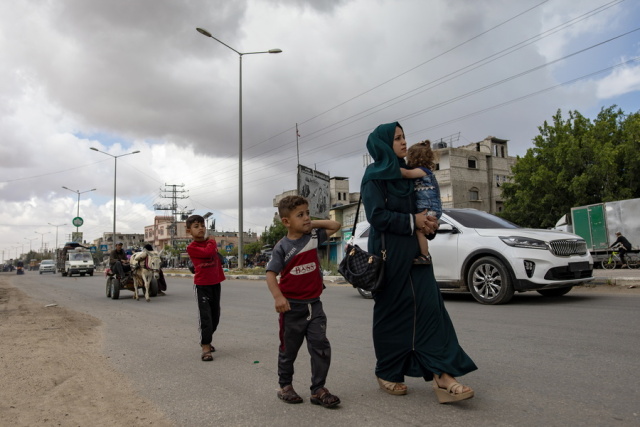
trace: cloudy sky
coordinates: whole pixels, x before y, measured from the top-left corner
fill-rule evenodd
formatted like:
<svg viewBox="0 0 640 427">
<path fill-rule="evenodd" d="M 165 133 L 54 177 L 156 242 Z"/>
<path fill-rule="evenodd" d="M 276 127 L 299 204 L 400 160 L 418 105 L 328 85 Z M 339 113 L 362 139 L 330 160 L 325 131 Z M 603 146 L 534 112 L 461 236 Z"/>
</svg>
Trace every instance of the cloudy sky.
<svg viewBox="0 0 640 427">
<path fill-rule="evenodd" d="M 180 185 L 180 209 L 214 213 L 218 230 L 235 231 L 238 227 L 238 142 L 239 54 L 195 30 L 200 26 L 238 52 L 260 52 L 279 47 L 283 53 L 243 55 L 244 229 L 260 232 L 273 221 L 273 196 L 294 188 L 299 151 L 299 163 L 333 176 L 349 177 L 351 191 L 359 191 L 367 135 L 379 124 L 397 120 L 403 124 L 409 144 L 425 139 L 450 141 L 454 146 L 479 141 L 490 135 L 509 140 L 509 155 L 524 155 L 541 125 L 558 111 L 577 110 L 590 118 L 614 103 L 628 113 L 638 111 L 640 92 L 640 2 L 633 0 L 482 0 L 25 0 L 0 2 L 0 249 L 5 260 L 23 251 L 54 246 L 57 229 L 59 246 L 75 229 L 70 223 L 77 213 L 77 191 L 82 192 L 80 207 L 85 240 L 92 240 L 113 229 L 114 158 L 89 149 L 93 147 L 115 156 L 140 151 L 117 160 L 117 231 L 140 234 L 158 213 L 153 205 L 168 204 L 166 185 Z M 296 122 L 301 136 L 296 147 Z"/>
</svg>

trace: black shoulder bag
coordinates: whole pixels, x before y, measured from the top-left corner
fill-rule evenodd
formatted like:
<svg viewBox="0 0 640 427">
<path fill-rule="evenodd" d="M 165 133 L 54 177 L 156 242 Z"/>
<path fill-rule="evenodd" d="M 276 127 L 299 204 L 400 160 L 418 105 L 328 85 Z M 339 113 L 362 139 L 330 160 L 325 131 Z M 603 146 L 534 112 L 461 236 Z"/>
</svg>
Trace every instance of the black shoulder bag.
<svg viewBox="0 0 640 427">
<path fill-rule="evenodd" d="M 347 281 L 357 288 L 372 292 L 376 292 L 381 290 L 384 282 L 384 265 L 386 258 L 386 254 L 384 233 L 381 233 L 381 240 L 382 246 L 381 251 L 382 257 L 369 253 L 356 245 L 348 244 L 345 249 L 345 255 L 340 264 L 338 270 Z M 360 196 L 352 230 L 352 237 L 355 236 L 357 221 L 362 198 Z"/>
</svg>

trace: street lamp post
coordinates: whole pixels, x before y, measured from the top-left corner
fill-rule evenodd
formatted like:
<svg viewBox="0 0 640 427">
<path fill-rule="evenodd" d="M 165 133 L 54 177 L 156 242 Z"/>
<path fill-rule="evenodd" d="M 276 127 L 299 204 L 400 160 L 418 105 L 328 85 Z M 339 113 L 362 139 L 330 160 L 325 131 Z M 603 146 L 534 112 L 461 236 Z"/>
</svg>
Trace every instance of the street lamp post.
<svg viewBox="0 0 640 427">
<path fill-rule="evenodd" d="M 196 28 L 197 31 L 205 36 L 213 39 L 239 55 L 239 223 L 238 246 L 238 268 L 243 268 L 244 264 L 243 253 L 243 179 L 242 175 L 243 143 L 243 124 L 242 120 L 243 116 L 242 111 L 242 59 L 243 55 L 268 53 L 272 54 L 281 53 L 282 49 L 269 49 L 268 51 L 250 52 L 240 52 L 216 38 L 208 31 L 202 28 Z"/>
<path fill-rule="evenodd" d="M 203 215 L 203 219 L 205 220 L 205 225 L 207 233 L 208 233 L 209 228 L 208 225 L 208 218 L 214 214 L 212 212 L 208 212 Z"/>
<path fill-rule="evenodd" d="M 80 192 L 79 190 L 73 190 L 65 186 L 62 186 L 62 188 L 68 190 L 77 194 L 77 200 L 78 198 L 77 207 L 77 217 L 79 217 L 80 197 L 81 194 L 89 192 L 96 191 L 96 188 Z M 79 226 L 76 227 L 76 232 L 80 231 L 79 230 Z"/>
<path fill-rule="evenodd" d="M 51 232 L 47 232 L 41 233 L 36 231 L 35 233 L 38 234 L 40 234 L 42 239 L 41 244 L 41 252 L 44 256 L 44 244 L 43 242 L 44 234 L 48 234 Z"/>
<path fill-rule="evenodd" d="M 58 227 L 61 226 L 65 226 L 68 224 L 53 225 L 55 224 L 49 223 L 47 224 L 56 227 L 56 239 L 55 248 L 57 251 L 58 245 Z"/>
<path fill-rule="evenodd" d="M 31 252 L 32 248 L 32 241 L 36 239 L 37 239 L 37 237 L 33 238 L 27 238 L 25 237 L 23 238 L 29 241 L 29 252 Z"/>
<path fill-rule="evenodd" d="M 115 249 L 116 240 L 116 207 L 117 185 L 117 158 L 125 156 L 140 153 L 140 151 L 138 150 L 120 155 L 114 155 L 104 152 L 93 147 L 90 147 L 91 150 L 96 151 L 114 158 L 114 196 L 113 205 L 114 203 L 113 212 L 113 224 L 112 245 L 112 249 Z"/>
</svg>

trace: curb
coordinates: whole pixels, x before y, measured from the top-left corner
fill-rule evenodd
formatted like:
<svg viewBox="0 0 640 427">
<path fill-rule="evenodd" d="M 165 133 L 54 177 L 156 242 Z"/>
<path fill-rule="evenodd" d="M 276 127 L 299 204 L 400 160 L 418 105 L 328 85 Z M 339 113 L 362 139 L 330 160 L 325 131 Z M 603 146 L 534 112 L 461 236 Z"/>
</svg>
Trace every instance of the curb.
<svg viewBox="0 0 640 427">
<path fill-rule="evenodd" d="M 225 276 L 227 280 L 259 280 L 266 281 L 266 275 L 230 275 L 225 272 Z M 341 284 L 348 284 L 345 279 L 341 276 L 324 276 L 324 280 L 332 283 Z M 193 274 L 189 273 L 166 273 L 165 276 L 168 277 L 193 277 Z"/>
</svg>

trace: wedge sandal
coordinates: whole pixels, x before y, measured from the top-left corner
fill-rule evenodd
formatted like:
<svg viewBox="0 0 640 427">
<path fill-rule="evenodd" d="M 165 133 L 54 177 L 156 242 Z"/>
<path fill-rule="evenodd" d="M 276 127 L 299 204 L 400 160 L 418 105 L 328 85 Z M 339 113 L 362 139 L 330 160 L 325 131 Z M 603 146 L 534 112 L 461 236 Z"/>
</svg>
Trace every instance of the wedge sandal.
<svg viewBox="0 0 640 427">
<path fill-rule="evenodd" d="M 448 403 L 460 401 L 468 399 L 474 397 L 474 392 L 471 388 L 468 392 L 462 392 L 461 390 L 464 390 L 464 386 L 458 383 L 459 382 L 454 382 L 447 387 L 446 389 L 439 386 L 434 378 L 433 384 L 433 388 L 436 395 L 440 403 Z M 460 389 L 460 393 L 455 393 Z"/>
<path fill-rule="evenodd" d="M 389 394 L 394 395 L 407 395 L 407 388 L 405 384 L 401 383 L 387 381 L 377 377 L 377 380 L 379 384 L 381 389 Z"/>
</svg>

